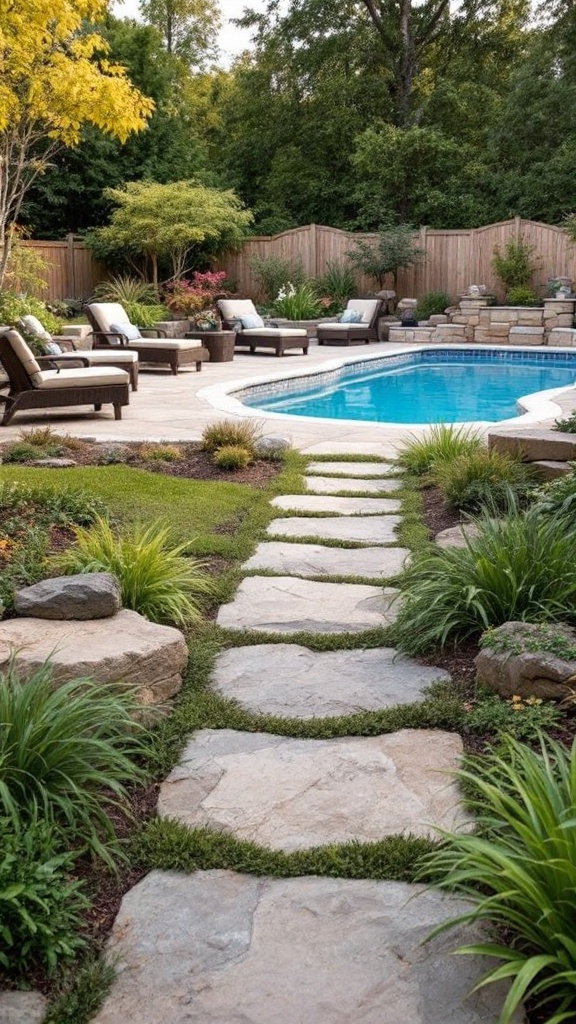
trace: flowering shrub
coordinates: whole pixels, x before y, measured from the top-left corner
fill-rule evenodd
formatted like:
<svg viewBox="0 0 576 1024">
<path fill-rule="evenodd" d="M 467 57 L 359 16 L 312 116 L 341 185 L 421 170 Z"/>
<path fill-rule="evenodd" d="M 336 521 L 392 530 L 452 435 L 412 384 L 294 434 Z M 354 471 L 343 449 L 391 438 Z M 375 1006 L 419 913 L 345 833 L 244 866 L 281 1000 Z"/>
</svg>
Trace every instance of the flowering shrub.
<svg viewBox="0 0 576 1024">
<path fill-rule="evenodd" d="M 173 284 L 166 298 L 166 304 L 174 313 L 180 313 L 189 318 L 194 318 L 194 314 L 198 313 L 212 306 L 217 295 L 224 295 L 223 284 L 227 274 L 223 272 L 194 272 L 191 280 L 181 279 Z"/>
<path fill-rule="evenodd" d="M 305 283 L 296 287 L 289 281 L 285 287 L 281 288 L 274 303 L 274 313 L 290 320 L 300 320 L 313 319 L 319 316 L 322 310 L 321 303 L 315 287 L 311 284 Z"/>
</svg>

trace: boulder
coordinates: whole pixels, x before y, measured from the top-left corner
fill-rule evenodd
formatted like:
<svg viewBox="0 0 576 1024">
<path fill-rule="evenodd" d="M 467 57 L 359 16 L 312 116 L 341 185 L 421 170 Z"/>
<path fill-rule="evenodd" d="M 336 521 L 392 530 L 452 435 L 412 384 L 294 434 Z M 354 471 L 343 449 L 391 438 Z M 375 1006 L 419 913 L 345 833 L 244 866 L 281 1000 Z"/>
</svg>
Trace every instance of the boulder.
<svg viewBox="0 0 576 1024">
<path fill-rule="evenodd" d="M 492 631 L 494 646 L 483 648 L 475 659 L 477 683 L 497 692 L 504 697 L 518 696 L 557 700 L 573 695 L 576 690 L 576 630 L 563 624 L 534 624 L 522 622 L 508 622 Z"/>
<path fill-rule="evenodd" d="M 523 429 L 517 428 L 488 433 L 488 447 L 511 455 L 519 455 L 527 462 L 552 461 L 561 462 L 572 461 L 576 459 L 576 435 L 542 428 Z"/>
<path fill-rule="evenodd" d="M 0 993 L 0 1024 L 42 1024 L 48 1009 L 48 999 L 38 991 L 5 991 Z"/>
<path fill-rule="evenodd" d="M 77 677 L 91 677 L 104 684 L 111 683 L 133 688 L 138 702 L 145 707 L 161 704 L 178 692 L 182 684 L 182 676 L 187 660 L 187 648 L 183 635 L 175 628 L 150 622 L 136 612 L 123 610 L 111 618 L 90 620 L 48 620 L 40 618 L 17 618 L 0 622 L 0 670 L 5 669 L 12 658 L 19 674 L 26 679 L 49 659 L 53 668 L 55 681 L 61 683 Z"/>
<path fill-rule="evenodd" d="M 16 591 L 14 598 L 15 611 L 20 615 L 44 619 L 73 620 L 85 620 L 106 618 L 114 615 L 121 609 L 121 592 L 119 582 L 113 574 L 102 572 L 50 578 L 28 587 Z"/>
<path fill-rule="evenodd" d="M 281 436 L 273 436 L 272 435 L 259 438 L 254 445 L 254 452 L 256 456 L 269 459 L 280 458 L 282 454 L 291 449 L 292 444 L 289 438 Z"/>
</svg>

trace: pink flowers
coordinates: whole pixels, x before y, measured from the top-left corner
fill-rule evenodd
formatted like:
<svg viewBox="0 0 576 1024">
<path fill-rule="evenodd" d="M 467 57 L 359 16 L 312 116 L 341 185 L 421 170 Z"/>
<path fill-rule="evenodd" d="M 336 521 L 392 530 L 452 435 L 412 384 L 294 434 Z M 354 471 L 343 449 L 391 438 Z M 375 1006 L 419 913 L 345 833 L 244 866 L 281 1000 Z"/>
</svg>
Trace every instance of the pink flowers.
<svg viewBox="0 0 576 1024">
<path fill-rule="evenodd" d="M 222 287 L 227 274 L 223 271 L 219 272 L 194 272 L 191 281 L 183 278 L 171 285 L 171 293 L 166 298 L 166 304 L 174 312 L 181 313 L 185 316 L 190 316 L 212 305 L 217 295 L 224 295 Z"/>
</svg>

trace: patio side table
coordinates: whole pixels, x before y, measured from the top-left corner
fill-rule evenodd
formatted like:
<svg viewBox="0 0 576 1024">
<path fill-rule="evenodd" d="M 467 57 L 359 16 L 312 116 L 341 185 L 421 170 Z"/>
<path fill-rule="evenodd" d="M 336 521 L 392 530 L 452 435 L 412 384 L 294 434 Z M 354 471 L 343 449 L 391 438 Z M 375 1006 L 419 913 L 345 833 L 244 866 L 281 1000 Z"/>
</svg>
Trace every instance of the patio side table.
<svg viewBox="0 0 576 1024">
<path fill-rule="evenodd" d="M 221 362 L 232 361 L 234 356 L 234 348 L 236 332 L 232 331 L 217 330 L 211 331 L 196 330 L 185 333 L 185 338 L 197 338 L 201 340 L 203 345 L 209 352 L 211 362 Z"/>
</svg>

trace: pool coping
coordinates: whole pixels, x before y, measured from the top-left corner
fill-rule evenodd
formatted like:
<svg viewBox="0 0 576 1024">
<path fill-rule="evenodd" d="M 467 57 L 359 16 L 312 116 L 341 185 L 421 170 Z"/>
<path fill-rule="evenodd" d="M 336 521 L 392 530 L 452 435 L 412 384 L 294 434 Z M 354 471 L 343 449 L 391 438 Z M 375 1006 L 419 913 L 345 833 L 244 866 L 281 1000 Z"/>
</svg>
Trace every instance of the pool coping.
<svg viewBox="0 0 576 1024">
<path fill-rule="evenodd" d="M 302 366 L 292 369 L 287 367 L 277 373 L 241 379 L 203 388 L 198 392 L 198 396 L 218 411 L 231 415 L 260 419 L 264 416 L 281 424 L 293 423 L 295 419 L 302 423 L 333 424 L 349 423 L 361 427 L 385 427 L 398 429 L 421 430 L 429 429 L 430 423 L 401 423 L 386 421 L 362 420 L 348 420 L 343 418 L 304 416 L 259 409 L 246 405 L 235 395 L 244 391 L 285 380 L 308 379 L 336 372 L 358 363 L 367 363 L 386 360 L 402 354 L 408 355 L 422 351 L 496 351 L 511 354 L 522 352 L 532 354 L 554 353 L 576 355 L 575 348 L 552 346 L 516 346 L 459 344 L 432 345 L 420 344 L 408 345 L 404 343 L 384 352 L 350 353 L 311 368 L 308 372 Z M 547 389 L 518 397 L 517 404 L 526 411 L 521 415 L 503 420 L 491 421 L 458 421 L 464 424 L 490 429 L 502 426 L 530 426 L 545 420 L 554 419 L 562 415 L 562 408 L 552 399 L 576 390 L 576 384 Z"/>
</svg>

